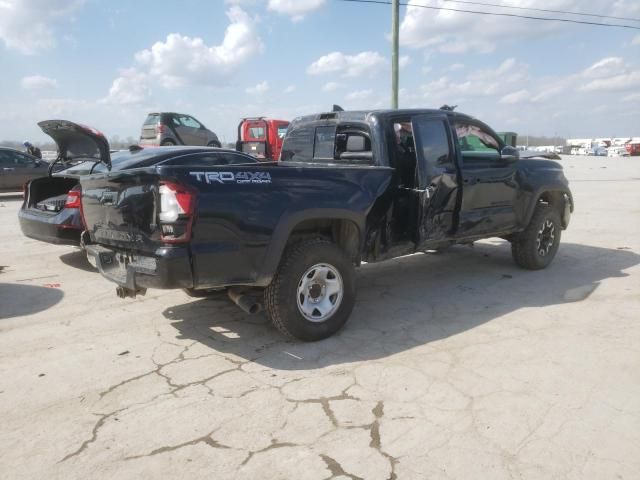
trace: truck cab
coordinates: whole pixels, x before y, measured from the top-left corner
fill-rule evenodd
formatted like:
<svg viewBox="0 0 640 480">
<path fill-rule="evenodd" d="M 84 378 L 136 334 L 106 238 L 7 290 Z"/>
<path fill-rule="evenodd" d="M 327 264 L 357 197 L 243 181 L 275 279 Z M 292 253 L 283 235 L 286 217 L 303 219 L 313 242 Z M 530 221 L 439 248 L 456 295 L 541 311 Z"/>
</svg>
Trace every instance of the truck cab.
<svg viewBox="0 0 640 480">
<path fill-rule="evenodd" d="M 284 137 L 290 122 L 283 120 L 270 119 L 263 117 L 256 117 L 254 118 L 243 118 L 238 126 L 238 138 L 236 144 L 236 150 L 255 156 L 260 161 L 275 161 L 279 159 Z"/>
</svg>

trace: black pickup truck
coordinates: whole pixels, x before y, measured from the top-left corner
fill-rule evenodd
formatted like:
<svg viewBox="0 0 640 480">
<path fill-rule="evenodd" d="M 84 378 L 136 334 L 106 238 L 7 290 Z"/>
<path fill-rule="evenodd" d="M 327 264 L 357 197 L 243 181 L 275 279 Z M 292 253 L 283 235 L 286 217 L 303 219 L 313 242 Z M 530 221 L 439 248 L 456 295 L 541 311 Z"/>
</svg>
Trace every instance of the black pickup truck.
<svg viewBox="0 0 640 480">
<path fill-rule="evenodd" d="M 516 149 L 506 145 L 491 128 L 470 116 L 447 110 L 423 109 L 320 113 L 295 119 L 288 128 L 279 162 L 209 167 L 196 159 L 129 170 L 98 173 L 81 178 L 82 212 L 87 230 L 81 236 L 89 258 L 106 278 L 118 284 L 117 293 L 123 297 L 144 293 L 147 288 L 184 289 L 191 293 L 222 291 L 247 312 L 256 312 L 262 303 L 275 326 L 288 336 L 307 341 L 324 339 L 343 327 L 353 309 L 356 293 L 356 265 L 490 237 L 501 237 L 510 241 L 514 260 L 525 269 L 542 269 L 552 261 L 559 247 L 561 231 L 567 228 L 574 202 L 560 163 L 540 158 L 522 159 Z"/>
</svg>

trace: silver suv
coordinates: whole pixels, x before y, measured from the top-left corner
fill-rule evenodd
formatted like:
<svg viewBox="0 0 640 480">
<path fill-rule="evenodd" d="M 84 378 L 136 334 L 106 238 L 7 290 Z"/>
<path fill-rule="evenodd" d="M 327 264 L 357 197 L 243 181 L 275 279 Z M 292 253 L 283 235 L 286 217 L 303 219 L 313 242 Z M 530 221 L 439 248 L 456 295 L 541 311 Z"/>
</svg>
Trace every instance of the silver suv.
<svg viewBox="0 0 640 480">
<path fill-rule="evenodd" d="M 139 144 L 143 146 L 190 145 L 220 147 L 221 145 L 216 134 L 208 129 L 200 122 L 191 115 L 169 112 L 161 112 L 159 113 L 150 113 L 143 124 Z"/>
</svg>

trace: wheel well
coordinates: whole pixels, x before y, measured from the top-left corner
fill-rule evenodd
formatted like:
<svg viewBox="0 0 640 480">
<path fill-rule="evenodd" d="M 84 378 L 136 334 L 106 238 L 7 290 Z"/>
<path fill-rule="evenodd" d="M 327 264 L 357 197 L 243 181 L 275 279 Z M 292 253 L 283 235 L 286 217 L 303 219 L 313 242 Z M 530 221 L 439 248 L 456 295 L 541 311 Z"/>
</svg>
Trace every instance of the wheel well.
<svg viewBox="0 0 640 480">
<path fill-rule="evenodd" d="M 563 192 L 557 191 L 546 191 L 541 194 L 538 199 L 537 203 L 551 206 L 552 208 L 556 210 L 560 213 L 562 213 L 564 208 L 564 196 Z"/>
<path fill-rule="evenodd" d="M 298 242 L 305 239 L 317 237 L 327 238 L 342 248 L 357 265 L 360 261 L 360 231 L 356 223 L 350 220 L 342 219 L 310 219 L 298 223 L 291 232 L 288 240 L 287 245 Z"/>
</svg>

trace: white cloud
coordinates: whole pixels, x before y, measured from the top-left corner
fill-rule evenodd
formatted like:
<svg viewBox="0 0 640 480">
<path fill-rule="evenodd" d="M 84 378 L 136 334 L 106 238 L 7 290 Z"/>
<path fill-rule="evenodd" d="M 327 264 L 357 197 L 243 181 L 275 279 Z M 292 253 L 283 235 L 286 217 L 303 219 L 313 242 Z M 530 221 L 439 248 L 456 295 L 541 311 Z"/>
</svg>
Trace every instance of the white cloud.
<svg viewBox="0 0 640 480">
<path fill-rule="evenodd" d="M 114 80 L 107 96 L 99 101 L 99 103 L 104 103 L 126 105 L 143 103 L 150 94 L 150 90 L 148 86 L 148 76 L 144 73 L 142 73 L 133 68 L 129 68 L 121 71 L 119 76 Z"/>
<path fill-rule="evenodd" d="M 466 78 L 458 82 L 451 81 L 448 76 L 444 76 L 421 86 L 424 96 L 431 101 L 438 98 L 438 103 L 456 103 L 451 99 L 461 95 L 471 95 L 475 97 L 481 97 L 502 94 L 505 90 L 517 88 L 528 79 L 528 66 L 512 58 L 504 60 L 497 68 L 490 68 L 473 71 L 467 74 Z"/>
<path fill-rule="evenodd" d="M 549 85 L 545 86 L 536 94 L 531 97 L 531 102 L 536 103 L 542 102 L 557 96 L 566 90 L 565 85 L 559 84 Z"/>
<path fill-rule="evenodd" d="M 640 88 L 640 71 L 636 71 L 613 76 L 605 78 L 595 79 L 580 87 L 580 91 L 591 92 L 611 92 L 624 91 L 632 89 Z"/>
<path fill-rule="evenodd" d="M 402 68 L 403 68 L 409 65 L 411 61 L 410 57 L 408 55 L 404 55 L 399 57 L 399 67 Z"/>
<path fill-rule="evenodd" d="M 421 6 L 465 9 L 464 5 L 459 5 L 443 0 L 409 0 L 400 27 L 400 38 L 402 45 L 412 48 L 421 48 L 430 47 L 430 49 L 452 54 L 470 52 L 487 53 L 495 51 L 497 45 L 503 45 L 507 42 L 530 38 L 540 39 L 554 35 L 560 35 L 580 27 L 558 22 L 539 22 L 508 17 L 477 15 L 455 11 L 421 8 Z M 496 5 L 527 7 L 540 7 L 573 11 L 588 11 L 611 15 L 620 15 L 629 16 L 633 12 L 639 12 L 640 4 L 637 0 L 588 0 L 546 0 L 542 2 L 534 0 L 493 0 Z M 510 9 L 495 8 L 490 11 L 506 13 L 518 13 Z M 468 5 L 469 10 L 486 10 L 488 9 Z"/>
<path fill-rule="evenodd" d="M 445 71 L 449 71 L 450 72 L 460 70 L 464 68 L 464 64 L 460 63 L 454 63 L 446 68 Z"/>
<path fill-rule="evenodd" d="M 285 88 L 284 93 L 291 93 L 295 91 L 296 89 L 296 85 L 290 84 L 292 85 L 289 85 Z"/>
<path fill-rule="evenodd" d="M 232 74 L 251 57 L 263 50 L 263 45 L 258 33 L 255 20 L 239 7 L 233 6 L 226 12 L 230 21 L 221 44 L 213 46 L 207 46 L 201 38 L 184 36 L 178 33 L 170 33 L 164 41 L 158 41 L 149 49 L 143 50 L 134 55 L 139 67 L 147 70 L 149 75 L 159 80 L 162 85 L 168 88 L 172 88 L 190 84 L 196 84 L 216 86 L 224 85 Z"/>
<path fill-rule="evenodd" d="M 623 59 L 619 57 L 607 57 L 597 62 L 585 70 L 582 74 L 586 77 L 595 78 L 601 78 L 623 73 L 626 69 L 625 63 Z"/>
<path fill-rule="evenodd" d="M 34 75 L 32 76 L 27 76 L 22 78 L 21 82 L 21 86 L 23 89 L 32 90 L 52 88 L 56 88 L 58 84 L 57 80 L 49 77 L 38 75 Z"/>
<path fill-rule="evenodd" d="M 337 90 L 342 87 L 342 85 L 336 82 L 327 82 L 324 86 L 323 84 L 322 90 L 326 92 L 333 92 Z"/>
<path fill-rule="evenodd" d="M 269 89 L 270 88 L 268 83 L 266 80 L 254 86 L 246 88 L 245 92 L 251 95 L 262 95 L 266 93 Z"/>
<path fill-rule="evenodd" d="M 357 77 L 366 74 L 371 74 L 379 70 L 386 62 L 385 58 L 376 52 L 370 51 L 366 51 L 353 55 L 348 55 L 341 52 L 333 52 L 321 57 L 310 65 L 307 69 L 307 74 L 314 75 L 332 73 L 339 73 L 346 77 Z"/>
<path fill-rule="evenodd" d="M 640 45 L 640 34 L 637 34 L 632 40 L 631 44 L 634 45 Z"/>
<path fill-rule="evenodd" d="M 635 70 L 620 57 L 607 57 L 595 63 L 583 71 L 581 76 L 588 81 L 579 86 L 579 90 L 585 92 L 612 92 L 625 91 L 640 87 L 640 70 Z"/>
<path fill-rule="evenodd" d="M 636 101 L 640 101 L 640 92 L 638 92 L 636 93 L 630 94 L 624 97 L 623 96 L 623 101 L 627 102 Z"/>
<path fill-rule="evenodd" d="M 362 90 L 359 90 L 348 93 L 345 97 L 346 100 L 365 100 L 371 98 L 373 95 L 373 90 L 371 89 L 366 89 Z"/>
<path fill-rule="evenodd" d="M 499 103 L 504 104 L 516 104 L 525 102 L 530 99 L 530 95 L 529 91 L 525 89 L 519 90 L 506 95 L 500 98 Z"/>
<path fill-rule="evenodd" d="M 279 14 L 290 16 L 293 21 L 299 21 L 303 19 L 305 15 L 324 6 L 326 0 L 269 0 L 267 6 L 268 9 Z"/>
<path fill-rule="evenodd" d="M 8 48 L 16 50 L 24 54 L 33 54 L 52 47 L 56 42 L 53 27 L 59 20 L 67 20 L 72 12 L 79 8 L 85 0 L 0 0 L 0 38 Z"/>
</svg>

